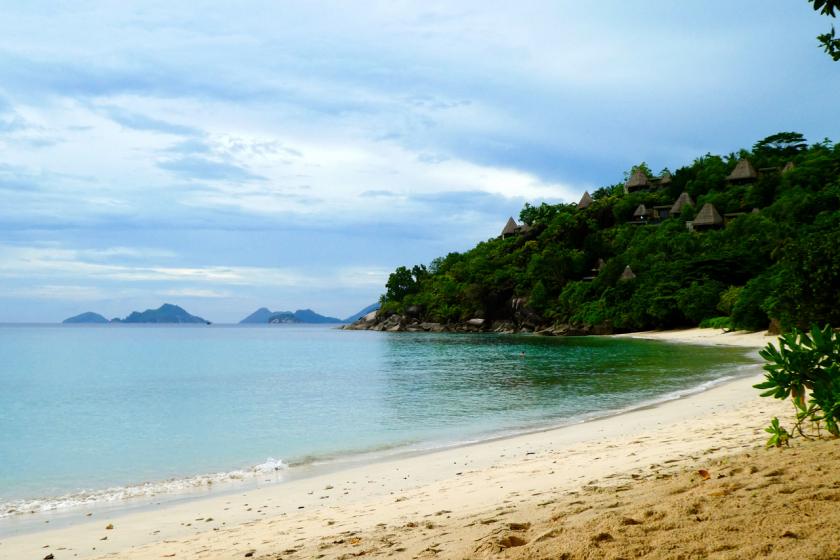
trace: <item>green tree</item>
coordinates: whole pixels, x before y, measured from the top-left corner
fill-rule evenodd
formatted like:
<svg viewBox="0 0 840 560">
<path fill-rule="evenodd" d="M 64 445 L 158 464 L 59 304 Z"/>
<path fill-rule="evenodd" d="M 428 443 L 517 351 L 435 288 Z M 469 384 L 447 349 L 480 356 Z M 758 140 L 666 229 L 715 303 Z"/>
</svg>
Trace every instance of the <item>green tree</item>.
<svg viewBox="0 0 840 560">
<path fill-rule="evenodd" d="M 769 318 L 765 310 L 766 302 L 772 290 L 768 275 L 761 275 L 749 281 L 740 292 L 738 299 L 732 309 L 732 322 L 736 328 L 753 331 L 766 329 L 769 324 Z"/>
<path fill-rule="evenodd" d="M 526 202 L 520 213 L 520 220 L 528 225 L 543 224 L 549 223 L 557 214 L 559 210 L 556 205 L 550 205 L 544 202 L 538 207 L 533 206 Z"/>
<path fill-rule="evenodd" d="M 690 286 L 677 292 L 676 297 L 677 304 L 681 312 L 689 319 L 695 323 L 698 323 L 705 319 L 716 315 L 716 307 L 720 300 L 720 296 L 724 289 L 724 285 L 717 281 L 699 282 L 694 281 Z"/>
<path fill-rule="evenodd" d="M 721 293 L 719 302 L 717 306 L 718 310 L 728 316 L 731 314 L 743 288 L 739 286 L 731 286 Z"/>
<path fill-rule="evenodd" d="M 548 296 L 543 282 L 540 279 L 534 286 L 528 299 L 528 306 L 538 313 L 543 314 L 548 304 Z"/>
<path fill-rule="evenodd" d="M 755 143 L 753 147 L 753 152 L 762 155 L 766 154 L 775 155 L 786 157 L 792 157 L 802 152 L 807 149 L 807 142 L 805 138 L 801 133 L 791 132 L 780 132 L 769 136 Z"/>
<path fill-rule="evenodd" d="M 417 265 L 410 270 L 404 266 L 398 267 L 395 272 L 389 275 L 389 279 L 386 283 L 386 292 L 383 298 L 385 302 L 399 302 L 409 295 L 415 293 L 419 290 L 419 282 L 428 277 L 428 272 L 425 266 L 421 265 Z"/>
<path fill-rule="evenodd" d="M 775 287 L 769 295 L 766 305 L 771 315 L 779 319 L 785 328 L 800 327 L 816 323 L 827 323 L 840 325 L 840 224 L 840 220 L 836 220 L 830 229 L 823 227 L 814 230 L 808 235 L 786 247 L 784 256 L 777 266 L 773 280 Z"/>
<path fill-rule="evenodd" d="M 834 26 L 832 25 L 830 32 L 819 35 L 817 38 L 827 54 L 835 61 L 840 61 L 840 38 L 836 38 Z M 834 18 L 837 10 L 840 10 L 840 0 L 809 0 L 813 5 L 813 9 L 824 15 Z"/>
</svg>

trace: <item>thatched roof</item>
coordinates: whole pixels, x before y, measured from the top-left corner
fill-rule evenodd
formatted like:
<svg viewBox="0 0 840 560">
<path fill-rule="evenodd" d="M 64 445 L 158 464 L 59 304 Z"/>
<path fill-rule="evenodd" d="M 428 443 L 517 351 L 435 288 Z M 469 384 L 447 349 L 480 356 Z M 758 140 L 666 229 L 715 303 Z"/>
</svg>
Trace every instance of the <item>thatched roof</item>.
<svg viewBox="0 0 840 560">
<path fill-rule="evenodd" d="M 692 223 L 693 223 L 694 227 L 701 226 L 714 226 L 723 224 L 723 219 L 715 207 L 710 203 L 706 203 L 698 213 Z"/>
<path fill-rule="evenodd" d="M 646 206 L 644 204 L 640 204 L 636 209 L 633 215 L 636 219 L 637 218 L 645 217 L 648 213 Z"/>
<path fill-rule="evenodd" d="M 502 236 L 511 235 L 515 234 L 517 231 L 517 224 L 514 219 L 510 217 L 503 229 L 501 233 Z"/>
<path fill-rule="evenodd" d="M 631 280 L 636 278 L 636 276 L 629 265 L 627 265 L 621 275 L 620 278 L 621 281 Z"/>
<path fill-rule="evenodd" d="M 746 158 L 742 158 L 737 163 L 734 169 L 726 178 L 729 181 L 735 181 L 752 180 L 757 179 L 758 173 L 752 165 Z"/>
<path fill-rule="evenodd" d="M 667 185 L 671 183 L 672 179 L 670 172 L 666 171 L 661 176 L 659 181 L 660 185 Z"/>
<path fill-rule="evenodd" d="M 585 191 L 579 202 L 577 206 L 582 209 L 588 207 L 593 201 L 588 191 Z"/>
<path fill-rule="evenodd" d="M 648 178 L 644 172 L 640 168 L 633 171 L 631 176 L 625 184 L 625 191 L 628 192 L 635 189 L 646 188 L 649 184 Z"/>
<path fill-rule="evenodd" d="M 605 260 L 604 262 L 603 258 L 598 258 L 596 269 L 599 271 L 603 269 L 606 265 Z"/>
<path fill-rule="evenodd" d="M 678 198 L 672 206 L 670 210 L 670 214 L 680 214 L 686 205 L 694 206 L 694 201 L 687 192 L 682 192 Z"/>
<path fill-rule="evenodd" d="M 782 173 L 786 173 L 793 170 L 795 167 L 794 163 L 792 161 L 788 161 L 782 169 Z"/>
</svg>

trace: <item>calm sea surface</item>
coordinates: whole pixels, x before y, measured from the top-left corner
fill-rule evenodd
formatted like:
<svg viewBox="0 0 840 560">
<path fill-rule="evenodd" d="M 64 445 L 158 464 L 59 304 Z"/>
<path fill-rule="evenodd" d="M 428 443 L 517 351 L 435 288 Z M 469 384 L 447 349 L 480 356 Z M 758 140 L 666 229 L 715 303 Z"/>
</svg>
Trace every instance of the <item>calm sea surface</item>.
<svg viewBox="0 0 840 560">
<path fill-rule="evenodd" d="M 0 517 L 30 511 L 174 490 L 208 476 L 236 478 L 355 454 L 404 449 L 422 449 L 570 422 L 676 396 L 737 374 L 754 361 L 743 349 L 699 347 L 623 339 L 359 332 L 320 327 L 280 326 L 24 326 L 0 325 Z"/>
</svg>

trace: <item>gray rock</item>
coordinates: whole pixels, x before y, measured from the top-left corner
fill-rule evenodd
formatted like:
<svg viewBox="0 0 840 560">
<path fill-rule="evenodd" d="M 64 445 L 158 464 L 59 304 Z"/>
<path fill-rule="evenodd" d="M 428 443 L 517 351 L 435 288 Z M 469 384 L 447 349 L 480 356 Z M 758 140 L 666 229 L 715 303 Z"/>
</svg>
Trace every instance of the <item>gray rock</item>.
<svg viewBox="0 0 840 560">
<path fill-rule="evenodd" d="M 361 317 L 361 322 L 367 324 L 374 323 L 376 320 L 378 311 L 373 311 Z"/>
</svg>

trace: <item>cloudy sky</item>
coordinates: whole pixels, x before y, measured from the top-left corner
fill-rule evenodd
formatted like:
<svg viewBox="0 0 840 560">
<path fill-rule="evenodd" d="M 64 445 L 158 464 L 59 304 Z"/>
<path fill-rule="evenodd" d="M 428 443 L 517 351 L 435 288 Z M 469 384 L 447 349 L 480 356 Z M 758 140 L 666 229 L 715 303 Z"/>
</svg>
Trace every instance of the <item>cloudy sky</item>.
<svg viewBox="0 0 840 560">
<path fill-rule="evenodd" d="M 424 263 L 498 234 L 509 215 L 516 215 L 525 201 L 576 201 L 584 190 L 621 181 L 624 170 L 644 159 L 653 169 L 675 168 L 704 153 L 728 153 L 782 129 L 800 131 L 812 141 L 840 137 L 840 66 L 818 49 L 815 37 L 831 25 L 803 0 L 534 2 L 137 2 L 0 2 L 0 321 L 56 321 L 89 309 L 112 317 L 170 302 L 217 322 L 235 322 L 261 305 L 280 310 L 306 307 L 341 317 L 377 300 L 388 273 L 397 266 Z"/>
</svg>

